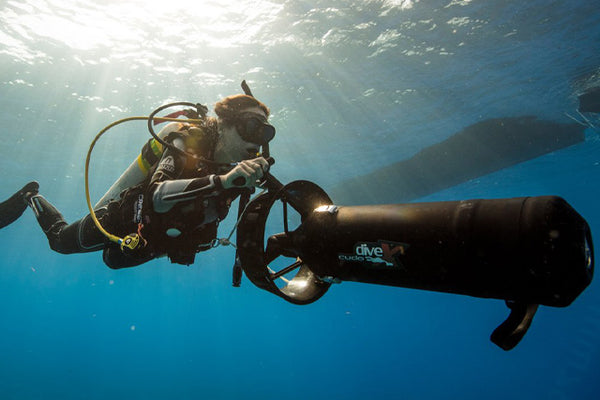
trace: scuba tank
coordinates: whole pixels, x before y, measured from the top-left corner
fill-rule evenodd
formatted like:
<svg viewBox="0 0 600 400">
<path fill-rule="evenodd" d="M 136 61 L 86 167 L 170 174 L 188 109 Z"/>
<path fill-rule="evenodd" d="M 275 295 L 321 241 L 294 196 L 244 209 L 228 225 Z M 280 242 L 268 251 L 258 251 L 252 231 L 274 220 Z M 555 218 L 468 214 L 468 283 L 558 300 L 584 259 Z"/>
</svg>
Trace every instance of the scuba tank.
<svg viewBox="0 0 600 400">
<path fill-rule="evenodd" d="M 148 175 L 149 171 L 152 166 L 160 157 L 164 147 L 154 139 L 150 139 L 146 144 L 138 156 L 121 175 L 95 205 L 93 209 L 97 209 L 107 205 L 111 201 L 119 199 L 121 193 L 126 189 L 140 184 Z M 165 126 L 157 135 L 162 139 L 164 139 L 171 133 L 178 130 L 181 126 L 181 123 L 173 122 Z"/>
</svg>

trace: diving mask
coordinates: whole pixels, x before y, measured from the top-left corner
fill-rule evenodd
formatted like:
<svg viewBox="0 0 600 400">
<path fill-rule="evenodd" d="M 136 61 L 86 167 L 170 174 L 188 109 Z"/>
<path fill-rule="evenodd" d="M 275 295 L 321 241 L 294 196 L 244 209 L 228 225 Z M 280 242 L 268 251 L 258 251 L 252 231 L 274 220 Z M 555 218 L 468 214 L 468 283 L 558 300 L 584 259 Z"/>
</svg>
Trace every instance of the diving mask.
<svg viewBox="0 0 600 400">
<path fill-rule="evenodd" d="M 276 132 L 275 127 L 267 123 L 266 119 L 262 119 L 254 113 L 248 113 L 242 114 L 235 121 L 235 127 L 240 137 L 245 141 L 260 145 L 264 145 L 270 142 L 274 137 Z"/>
</svg>

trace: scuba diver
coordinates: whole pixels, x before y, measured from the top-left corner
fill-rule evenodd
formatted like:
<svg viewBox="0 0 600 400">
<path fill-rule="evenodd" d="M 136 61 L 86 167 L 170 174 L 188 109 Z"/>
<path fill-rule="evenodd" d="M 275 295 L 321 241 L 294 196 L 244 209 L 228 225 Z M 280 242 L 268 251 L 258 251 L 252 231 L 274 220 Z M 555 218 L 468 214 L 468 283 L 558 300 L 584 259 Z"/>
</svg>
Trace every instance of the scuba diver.
<svg viewBox="0 0 600 400">
<path fill-rule="evenodd" d="M 202 119 L 197 122 L 171 122 L 158 133 L 159 140 L 151 139 L 144 145 L 137 159 L 94 207 L 94 212 L 71 224 L 67 223 L 60 212 L 40 194 L 38 182 L 30 182 L 8 199 L 0 204 L 0 228 L 14 222 L 28 206 L 32 209 L 53 250 L 65 254 L 89 252 L 103 250 L 103 261 L 111 268 L 116 269 L 136 266 L 158 257 L 166 256 L 174 263 L 189 265 L 193 263 L 197 252 L 207 250 L 214 246 L 219 222 L 227 216 L 231 203 L 241 194 L 251 192 L 269 168 L 269 163 L 259 155 L 261 147 L 266 148 L 275 135 L 275 128 L 267 122 L 270 112 L 267 106 L 247 93 L 227 97 L 215 105 L 216 118 L 206 116 L 206 106 L 200 112 Z M 109 241 L 94 221 L 96 217 L 102 228 L 123 236 L 134 232 L 141 244 L 133 249 Z"/>
</svg>

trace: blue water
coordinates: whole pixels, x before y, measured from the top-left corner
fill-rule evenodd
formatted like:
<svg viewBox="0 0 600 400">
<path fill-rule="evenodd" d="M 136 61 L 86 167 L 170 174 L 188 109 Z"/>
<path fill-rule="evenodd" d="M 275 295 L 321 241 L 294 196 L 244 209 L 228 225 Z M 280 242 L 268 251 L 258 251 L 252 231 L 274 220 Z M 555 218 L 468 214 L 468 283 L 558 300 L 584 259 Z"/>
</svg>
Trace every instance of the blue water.
<svg viewBox="0 0 600 400">
<path fill-rule="evenodd" d="M 600 12 L 592 1 L 349 1 L 169 2 L 149 1 L 23 0 L 0 3 L 0 120 L 4 131 L 0 148 L 3 199 L 32 179 L 40 181 L 42 193 L 62 210 L 67 220 L 74 221 L 85 213 L 83 166 L 89 144 L 99 130 L 116 119 L 150 113 L 154 108 L 173 100 L 208 103 L 210 107 L 223 96 L 240 92 L 239 83 L 246 78 L 257 96 L 269 106 L 278 134 L 270 149 L 277 161 L 272 173 L 281 180 L 310 179 L 327 189 L 336 183 L 406 158 L 476 122 L 491 118 L 530 115 L 567 124 L 577 117 L 577 94 L 600 82 Z M 568 309 L 541 307 L 528 334 L 514 350 L 505 353 L 489 341 L 489 334 L 508 314 L 502 301 L 346 282 L 335 286 L 320 300 L 308 306 L 293 306 L 245 281 L 240 289 L 231 288 L 232 248 L 222 247 L 201 255 L 192 267 L 181 267 L 160 259 L 134 269 L 114 271 L 104 266 L 98 254 L 64 256 L 49 250 L 30 210 L 19 221 L 0 231 L 0 399 L 456 399 L 597 399 L 600 392 L 600 290 L 596 280 Z M 555 194 L 563 196 L 588 220 L 596 238 L 600 235 L 599 189 L 600 131 L 588 128 L 584 142 L 438 192 L 417 201 Z M 135 156 L 148 136 L 143 123 L 134 122 L 110 131 L 94 151 L 91 176 L 92 196 L 98 199 Z M 222 225 L 220 235 L 227 235 L 234 222 L 232 217 Z"/>
</svg>

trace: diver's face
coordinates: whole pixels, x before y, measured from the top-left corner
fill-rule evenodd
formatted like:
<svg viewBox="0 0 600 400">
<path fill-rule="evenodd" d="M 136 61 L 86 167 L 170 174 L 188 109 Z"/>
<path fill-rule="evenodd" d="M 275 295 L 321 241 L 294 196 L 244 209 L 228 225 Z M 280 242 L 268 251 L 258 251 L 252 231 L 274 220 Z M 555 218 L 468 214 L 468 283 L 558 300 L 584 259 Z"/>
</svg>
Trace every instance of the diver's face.
<svg viewBox="0 0 600 400">
<path fill-rule="evenodd" d="M 256 158 L 260 149 L 260 145 L 258 144 L 246 141 L 239 135 L 234 124 L 226 124 L 219 118 L 219 138 L 216 145 L 214 157 L 215 161 L 221 163 L 230 163 L 237 162 L 242 160 Z M 267 117 L 263 110 L 257 107 L 246 108 L 241 110 L 240 114 L 256 114 L 258 118 L 262 119 L 266 121 Z"/>
</svg>

